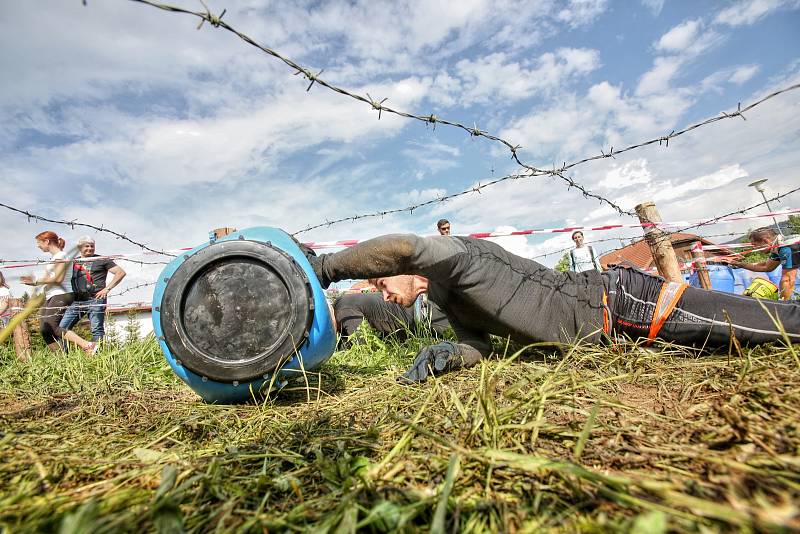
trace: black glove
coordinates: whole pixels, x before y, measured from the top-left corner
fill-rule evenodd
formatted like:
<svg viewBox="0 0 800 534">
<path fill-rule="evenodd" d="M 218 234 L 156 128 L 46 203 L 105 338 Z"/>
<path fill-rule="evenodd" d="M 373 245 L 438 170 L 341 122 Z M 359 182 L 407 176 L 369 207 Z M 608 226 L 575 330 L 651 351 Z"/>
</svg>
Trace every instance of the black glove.
<svg viewBox="0 0 800 534">
<path fill-rule="evenodd" d="M 406 384 L 425 381 L 430 374 L 437 375 L 442 374 L 460 366 L 460 350 L 454 343 L 448 342 L 442 342 L 435 345 L 424 347 L 418 354 L 411 368 L 398 379 L 399 382 Z"/>
</svg>

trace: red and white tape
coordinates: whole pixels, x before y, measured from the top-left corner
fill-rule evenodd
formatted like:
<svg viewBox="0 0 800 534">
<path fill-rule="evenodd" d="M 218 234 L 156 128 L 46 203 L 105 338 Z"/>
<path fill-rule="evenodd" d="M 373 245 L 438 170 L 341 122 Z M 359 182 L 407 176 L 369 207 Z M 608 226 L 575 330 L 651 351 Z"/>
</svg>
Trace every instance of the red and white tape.
<svg viewBox="0 0 800 534">
<path fill-rule="evenodd" d="M 462 235 L 466 237 L 481 238 L 487 238 L 554 233 L 570 233 L 576 231 L 605 231 L 617 229 L 642 228 L 646 229 L 655 227 L 664 228 L 699 225 L 711 222 L 731 222 L 761 218 L 774 217 L 800 213 L 800 209 L 785 209 L 778 211 L 760 214 L 735 216 L 718 219 L 710 218 L 691 221 L 675 221 L 651 223 L 612 224 L 596 226 L 578 226 L 509 231 L 481 232 Z M 364 241 L 351 239 L 349 240 L 326 241 L 303 243 L 311 249 L 339 248 L 350 247 Z"/>
<path fill-rule="evenodd" d="M 610 224 L 595 226 L 578 226 L 508 231 L 480 232 L 460 235 L 464 237 L 489 238 L 554 233 L 570 233 L 576 231 L 605 231 L 619 229 L 642 228 L 664 228 L 701 225 L 712 222 L 717 223 L 775 217 L 800 213 L 800 209 L 787 208 L 783 210 L 760 214 L 733 216 L 720 219 L 709 218 L 692 221 L 674 221 L 653 223 Z M 347 248 L 364 241 L 357 239 L 330 241 L 308 242 L 302 244 L 314 250 L 332 248 Z M 117 259 L 122 260 L 132 257 L 157 254 L 152 252 L 140 252 L 136 253 L 120 254 L 93 257 L 90 261 L 101 259 Z M 3 269 L 10 269 L 41 266 L 52 262 L 45 260 L 4 266 Z M 177 253 L 192 250 L 191 246 L 167 251 Z M 725 248 L 745 248 L 747 244 L 736 244 Z M 19 260 L 0 260 L 0 265 L 6 261 L 21 261 Z"/>
</svg>

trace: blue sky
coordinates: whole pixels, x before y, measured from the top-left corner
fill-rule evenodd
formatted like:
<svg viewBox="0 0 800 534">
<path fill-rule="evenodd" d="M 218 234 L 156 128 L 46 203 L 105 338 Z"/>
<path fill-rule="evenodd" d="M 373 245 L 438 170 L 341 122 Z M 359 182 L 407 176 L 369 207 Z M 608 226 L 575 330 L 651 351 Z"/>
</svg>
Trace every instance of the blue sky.
<svg viewBox="0 0 800 534">
<path fill-rule="evenodd" d="M 4 202 L 56 219 L 73 219 L 110 227 L 159 249 L 196 245 L 216 226 L 274 225 L 293 231 L 324 220 L 397 207 L 452 193 L 518 170 L 502 145 L 455 130 L 377 113 L 366 105 L 309 84 L 288 67 L 224 31 L 206 25 L 197 32 L 197 19 L 122 0 L 14 2 L 1 11 L 0 157 Z M 726 2 L 593 0 L 502 2 L 281 2 L 209 0 L 209 7 L 235 28 L 323 76 L 328 82 L 418 115 L 434 114 L 487 130 L 522 146 L 523 161 L 547 167 L 656 137 L 800 81 L 800 1 L 752 0 Z M 743 120 L 722 121 L 671 141 L 669 149 L 656 146 L 574 168 L 573 178 L 627 208 L 654 199 L 666 221 L 710 217 L 757 203 L 761 198 L 745 184 L 757 178 L 769 178 L 768 193 L 776 194 L 797 186 L 800 163 L 800 92 L 795 90 L 755 109 Z M 565 187 L 557 180 L 543 178 L 506 183 L 414 213 L 336 225 L 299 236 L 314 241 L 368 237 L 389 232 L 433 233 L 436 219 L 449 217 L 456 233 L 631 221 Z M 6 210 L 0 212 L 0 258 L 40 258 L 32 237 L 42 229 L 54 229 L 72 243 L 83 231 L 39 224 Z M 533 256 L 568 246 L 568 235 L 506 238 L 500 242 L 519 254 Z M 96 235 L 100 253 L 134 252 L 136 248 L 107 235 Z M 123 264 L 130 273 L 127 286 L 154 279 L 158 268 Z M 711 226 L 706 234 L 748 229 L 740 224 Z M 588 240 L 638 235 L 632 231 L 590 235 Z M 148 297 L 144 289 L 118 298 L 123 301 Z M 175 1 L 176 5 L 200 11 L 199 1 Z M 776 207 L 800 207 L 792 196 Z M 558 254 L 542 259 L 552 266 Z M 13 281 L 20 272 L 5 271 Z"/>
</svg>

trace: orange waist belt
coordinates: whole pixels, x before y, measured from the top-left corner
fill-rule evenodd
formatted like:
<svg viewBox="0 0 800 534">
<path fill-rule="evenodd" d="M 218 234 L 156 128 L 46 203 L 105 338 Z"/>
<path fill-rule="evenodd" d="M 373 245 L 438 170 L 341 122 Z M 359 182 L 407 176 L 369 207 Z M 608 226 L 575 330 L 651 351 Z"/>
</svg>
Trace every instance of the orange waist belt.
<svg viewBox="0 0 800 534">
<path fill-rule="evenodd" d="M 648 335 L 648 340 L 645 344 L 646 347 L 652 344 L 668 317 L 675 307 L 683 294 L 688 285 L 684 283 L 669 282 L 665 282 L 660 290 Z"/>
</svg>

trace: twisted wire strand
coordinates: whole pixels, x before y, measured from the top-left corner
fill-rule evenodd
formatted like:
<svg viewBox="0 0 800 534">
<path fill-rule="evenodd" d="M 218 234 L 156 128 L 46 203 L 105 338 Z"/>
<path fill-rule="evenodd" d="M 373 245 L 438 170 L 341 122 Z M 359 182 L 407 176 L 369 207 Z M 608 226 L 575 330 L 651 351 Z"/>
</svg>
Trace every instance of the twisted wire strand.
<svg viewBox="0 0 800 534">
<path fill-rule="evenodd" d="M 297 235 L 314 229 L 342 222 L 387 215 L 417 209 L 438 202 L 442 202 L 461 195 L 471 193 L 512 178 L 543 176 L 557 177 L 567 183 L 568 189 L 576 188 L 585 198 L 593 198 L 610 206 L 621 215 L 634 215 L 612 201 L 591 191 L 565 174 L 567 170 L 591 161 L 614 157 L 619 154 L 658 143 L 668 147 L 670 140 L 711 123 L 738 117 L 746 121 L 744 113 L 783 93 L 800 88 L 800 83 L 773 92 L 743 108 L 739 102 L 736 111 L 729 112 L 723 111 L 718 115 L 661 136 L 634 144 L 615 151 L 613 145 L 607 153 L 601 149 L 600 155 L 590 156 L 570 163 L 564 162 L 561 168 L 543 169 L 522 161 L 518 154 L 520 146 L 496 135 L 479 129 L 475 123 L 470 127 L 460 122 L 440 117 L 432 113 L 428 115 L 419 115 L 385 106 L 386 98 L 379 100 L 372 98 L 369 94 L 361 95 L 335 85 L 320 77 L 324 69 L 315 73 L 275 50 L 259 43 L 222 20 L 226 10 L 217 16 L 200 0 L 206 11 L 195 11 L 150 0 L 131 0 L 166 11 L 194 16 L 201 20 L 197 28 L 201 28 L 204 22 L 232 33 L 248 44 L 277 59 L 295 70 L 295 75 L 301 74 L 309 83 L 306 91 L 310 90 L 315 83 L 331 91 L 367 104 L 374 110 L 378 111 L 378 120 L 383 112 L 433 125 L 441 124 L 463 130 L 471 136 L 484 138 L 502 144 L 509 150 L 514 161 L 529 172 L 526 176 L 510 175 L 464 191 L 402 208 L 384 210 L 373 213 L 340 218 L 304 228 L 293 233 Z"/>
<path fill-rule="evenodd" d="M 9 205 L 4 203 L 0 203 L 0 207 L 25 215 L 30 222 L 31 219 L 39 221 L 70 226 L 71 228 L 80 227 L 89 228 L 99 232 L 107 233 L 115 236 L 119 239 L 126 241 L 143 249 L 154 253 L 171 257 L 175 257 L 175 255 L 164 251 L 151 248 L 145 244 L 136 241 L 128 237 L 124 234 L 102 226 L 98 226 L 87 223 L 82 223 L 75 221 L 69 221 L 49 218 L 18 208 Z"/>
</svg>

